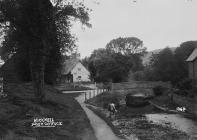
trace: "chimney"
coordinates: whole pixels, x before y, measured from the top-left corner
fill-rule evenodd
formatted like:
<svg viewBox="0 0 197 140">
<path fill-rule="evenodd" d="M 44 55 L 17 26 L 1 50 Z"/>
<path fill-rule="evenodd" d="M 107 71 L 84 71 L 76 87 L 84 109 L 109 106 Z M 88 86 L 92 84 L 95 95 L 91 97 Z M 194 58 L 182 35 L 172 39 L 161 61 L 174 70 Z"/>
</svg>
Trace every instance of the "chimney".
<svg viewBox="0 0 197 140">
<path fill-rule="evenodd" d="M 76 59 L 80 60 L 80 53 L 74 53 L 71 55 L 71 59 Z"/>
</svg>

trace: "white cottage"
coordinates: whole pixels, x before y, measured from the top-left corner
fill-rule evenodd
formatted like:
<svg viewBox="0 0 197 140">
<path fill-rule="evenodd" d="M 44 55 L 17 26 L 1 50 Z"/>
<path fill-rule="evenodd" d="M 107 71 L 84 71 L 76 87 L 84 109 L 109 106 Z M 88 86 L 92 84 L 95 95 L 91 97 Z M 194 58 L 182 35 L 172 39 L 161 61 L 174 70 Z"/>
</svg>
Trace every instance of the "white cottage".
<svg viewBox="0 0 197 140">
<path fill-rule="evenodd" d="M 80 60 L 76 58 L 71 58 L 73 59 L 66 60 L 64 64 L 63 65 L 62 71 L 61 74 L 61 80 L 64 82 L 87 82 L 91 81 L 90 78 L 90 73 L 80 61 Z"/>
</svg>

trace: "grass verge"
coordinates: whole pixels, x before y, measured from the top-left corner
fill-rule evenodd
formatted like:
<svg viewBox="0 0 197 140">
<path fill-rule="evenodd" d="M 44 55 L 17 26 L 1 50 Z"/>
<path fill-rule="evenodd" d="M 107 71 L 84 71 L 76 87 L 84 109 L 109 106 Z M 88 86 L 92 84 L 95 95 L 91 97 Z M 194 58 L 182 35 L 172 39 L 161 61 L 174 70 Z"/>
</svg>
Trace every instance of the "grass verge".
<svg viewBox="0 0 197 140">
<path fill-rule="evenodd" d="M 1 104 L 0 113 L 0 139 L 7 140 L 64 140 L 62 139 L 71 140 L 96 140 L 93 130 L 89 121 L 84 111 L 78 103 L 73 97 L 78 95 L 73 95 L 62 94 L 57 90 L 50 86 L 46 85 L 44 90 L 45 94 L 45 102 L 42 103 L 37 100 L 34 95 L 33 88 L 31 83 L 27 83 L 25 84 L 15 84 L 9 85 L 9 89 L 8 96 L 5 98 L 0 99 L 0 106 Z M 55 122 L 62 122 L 63 125 L 50 128 L 40 128 L 42 127 L 35 128 L 31 126 L 35 118 L 53 118 Z"/>
</svg>

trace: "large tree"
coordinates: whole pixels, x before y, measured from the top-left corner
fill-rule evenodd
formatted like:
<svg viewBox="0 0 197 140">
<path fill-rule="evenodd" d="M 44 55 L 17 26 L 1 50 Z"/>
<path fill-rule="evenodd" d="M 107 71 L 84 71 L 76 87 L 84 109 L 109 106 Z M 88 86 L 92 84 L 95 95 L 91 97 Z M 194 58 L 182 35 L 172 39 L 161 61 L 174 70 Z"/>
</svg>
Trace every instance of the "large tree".
<svg viewBox="0 0 197 140">
<path fill-rule="evenodd" d="M 164 49 L 160 52 L 157 54 L 153 55 L 151 62 L 152 60 L 152 66 L 154 70 L 154 74 L 155 80 L 168 81 L 176 82 L 175 81 L 176 69 L 175 65 L 174 56 L 172 51 L 170 48 L 166 48 Z"/>
<path fill-rule="evenodd" d="M 143 54 L 146 50 L 146 49 L 143 45 L 143 41 L 142 41 L 139 39 L 135 37 L 123 37 L 125 38 L 120 37 L 115 39 L 114 39 L 109 42 L 106 46 L 106 49 L 112 52 L 119 53 L 124 54 L 122 55 L 138 54 Z"/>
<path fill-rule="evenodd" d="M 197 49 L 197 41 L 189 41 L 181 43 L 180 47 L 176 48 L 174 56 L 175 59 L 177 72 L 176 71 L 177 81 L 179 81 L 183 79 L 188 77 L 188 65 L 186 61 L 186 60 L 193 51 L 196 47 Z"/>
<path fill-rule="evenodd" d="M 57 0 L 53 5 L 50 0 L 2 0 L 0 3 L 0 19 L 1 25 L 8 26 L 7 37 L 7 48 L 3 50 L 6 54 L 24 52 L 28 55 L 31 77 L 35 89 L 35 93 L 38 98 L 42 100 L 44 96 L 43 88 L 44 88 L 45 65 L 47 60 L 51 63 L 56 64 L 56 61 L 58 61 L 61 53 L 63 53 L 68 50 L 71 45 L 73 41 L 69 31 L 70 27 L 70 22 L 69 20 L 71 16 L 81 19 L 81 22 L 88 25 L 88 15 L 87 11 L 82 3 L 77 3 L 76 5 L 72 3 L 66 3 L 62 0 Z M 50 61 L 50 56 L 52 57 L 54 61 Z"/>
<path fill-rule="evenodd" d="M 83 61 L 85 65 L 87 65 L 91 73 L 91 78 L 99 82 L 110 82 L 108 81 L 117 82 L 126 81 L 130 70 L 135 71 L 142 69 L 142 64 L 139 55 L 135 54 L 124 55 L 120 53 L 116 53 L 107 49 L 103 48 L 104 49 L 98 49 L 93 51 L 93 52 L 89 58 L 87 58 Z"/>
<path fill-rule="evenodd" d="M 156 80 L 167 81 L 171 81 L 173 85 L 176 85 L 180 83 L 178 82 L 185 81 L 188 77 L 188 65 L 186 61 L 186 60 L 193 51 L 196 47 L 197 49 L 197 41 L 189 41 L 181 43 L 180 47 L 177 47 L 174 52 L 173 50 L 169 48 L 166 48 L 161 51 L 157 54 L 154 54 L 151 59 L 151 63 L 150 66 L 146 67 L 144 71 L 145 79 L 148 80 Z"/>
</svg>

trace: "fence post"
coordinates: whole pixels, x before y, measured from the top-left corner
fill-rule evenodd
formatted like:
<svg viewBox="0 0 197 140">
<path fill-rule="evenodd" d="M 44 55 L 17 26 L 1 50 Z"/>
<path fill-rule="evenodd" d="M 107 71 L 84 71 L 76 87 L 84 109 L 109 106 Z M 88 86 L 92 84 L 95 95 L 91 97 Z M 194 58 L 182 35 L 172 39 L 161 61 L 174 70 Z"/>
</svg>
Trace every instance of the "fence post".
<svg viewBox="0 0 197 140">
<path fill-rule="evenodd" d="M 85 92 L 85 103 L 87 101 L 87 97 L 86 96 L 87 92 Z"/>
<path fill-rule="evenodd" d="M 111 89 L 113 92 L 114 88 L 114 85 L 112 81 L 111 85 Z"/>
<path fill-rule="evenodd" d="M 91 92 L 89 92 L 89 100 L 91 97 Z"/>
</svg>

